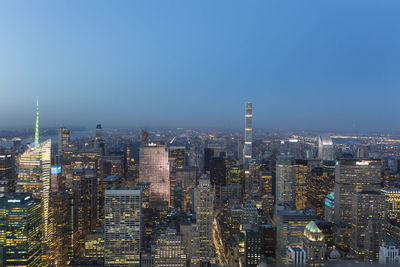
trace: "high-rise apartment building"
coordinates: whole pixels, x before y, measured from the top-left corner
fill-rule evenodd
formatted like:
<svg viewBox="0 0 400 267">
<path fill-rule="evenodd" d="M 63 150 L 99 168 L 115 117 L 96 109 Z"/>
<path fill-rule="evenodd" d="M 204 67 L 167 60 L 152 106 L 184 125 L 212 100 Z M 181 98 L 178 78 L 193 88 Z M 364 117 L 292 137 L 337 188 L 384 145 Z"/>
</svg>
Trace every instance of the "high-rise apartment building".
<svg viewBox="0 0 400 267">
<path fill-rule="evenodd" d="M 11 194 L 4 197 L 0 198 L 0 245 L 3 249 L 4 257 L 2 266 L 27 266 L 38 267 L 43 266 L 41 261 L 42 253 L 42 246 L 41 242 L 42 230 L 42 212 L 41 201 L 33 198 L 28 194 Z"/>
<path fill-rule="evenodd" d="M 114 187 L 105 191 L 105 208 L 104 239 L 104 260 L 105 266 L 140 266 L 141 232 L 142 226 L 141 219 L 142 215 L 141 192 L 139 188 Z"/>
<path fill-rule="evenodd" d="M 183 235 L 177 234 L 176 229 L 168 228 L 165 234 L 161 234 L 157 239 L 155 246 L 154 267 L 186 267 L 186 258 L 185 245 L 183 241 Z"/>
<path fill-rule="evenodd" d="M 248 102 L 245 105 L 245 139 L 243 157 L 244 157 L 243 162 L 245 170 L 245 172 L 248 172 L 249 164 L 252 157 L 252 116 L 253 118 L 252 109 L 252 103 Z"/>
<path fill-rule="evenodd" d="M 333 160 L 334 158 L 334 153 L 333 144 L 332 140 L 330 136 L 319 136 L 318 139 L 318 158 L 324 160 Z"/>
<path fill-rule="evenodd" d="M 170 173 L 169 168 L 168 153 L 166 145 L 151 143 L 141 144 L 140 150 L 139 161 L 139 182 L 150 182 L 150 202 L 165 202 L 170 203 Z"/>
<path fill-rule="evenodd" d="M 214 256 L 214 248 L 212 239 L 213 235 L 213 212 L 215 192 L 214 188 L 212 186 L 208 175 L 203 175 L 200 180 L 195 190 L 195 201 L 196 223 L 198 229 L 199 235 L 200 255 L 200 259 L 209 259 Z"/>
<path fill-rule="evenodd" d="M 335 202 L 334 219 L 337 230 L 337 244 L 343 249 L 348 249 L 348 241 L 351 237 L 351 224 L 353 216 L 352 212 L 353 194 L 363 191 L 375 191 L 379 190 L 381 181 L 381 164 L 380 160 L 370 159 L 372 160 L 364 160 L 349 158 L 343 158 L 338 161 L 338 165 L 336 166 L 335 177 Z"/>
</svg>

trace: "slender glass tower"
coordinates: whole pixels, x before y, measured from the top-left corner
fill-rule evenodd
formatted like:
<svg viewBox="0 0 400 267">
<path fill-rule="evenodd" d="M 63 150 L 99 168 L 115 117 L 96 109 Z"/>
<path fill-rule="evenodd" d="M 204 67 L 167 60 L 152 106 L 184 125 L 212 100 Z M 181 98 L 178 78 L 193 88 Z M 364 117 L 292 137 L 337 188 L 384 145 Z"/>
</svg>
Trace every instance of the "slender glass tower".
<svg viewBox="0 0 400 267">
<path fill-rule="evenodd" d="M 247 102 L 245 106 L 245 136 L 244 151 L 243 155 L 244 159 L 243 160 L 245 172 L 248 173 L 249 171 L 249 163 L 252 157 L 252 107 L 252 103 L 248 102 Z"/>
</svg>

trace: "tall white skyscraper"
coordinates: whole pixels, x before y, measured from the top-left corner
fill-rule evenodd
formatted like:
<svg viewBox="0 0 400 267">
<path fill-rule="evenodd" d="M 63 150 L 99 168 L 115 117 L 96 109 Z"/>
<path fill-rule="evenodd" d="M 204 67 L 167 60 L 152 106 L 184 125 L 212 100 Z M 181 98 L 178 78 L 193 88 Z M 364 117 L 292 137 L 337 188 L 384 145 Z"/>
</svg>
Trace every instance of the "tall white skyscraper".
<svg viewBox="0 0 400 267">
<path fill-rule="evenodd" d="M 140 188 L 114 187 L 105 191 L 105 199 L 104 212 L 105 216 L 104 231 L 104 260 L 105 266 L 140 266 L 141 232 L 142 227 L 141 220 L 142 215 L 141 192 Z"/>
<path fill-rule="evenodd" d="M 245 171 L 245 172 L 249 173 L 249 163 L 252 157 L 252 107 L 252 103 L 248 102 L 245 105 L 245 136 L 244 151 L 243 155 L 244 159 L 243 160 Z"/>
</svg>

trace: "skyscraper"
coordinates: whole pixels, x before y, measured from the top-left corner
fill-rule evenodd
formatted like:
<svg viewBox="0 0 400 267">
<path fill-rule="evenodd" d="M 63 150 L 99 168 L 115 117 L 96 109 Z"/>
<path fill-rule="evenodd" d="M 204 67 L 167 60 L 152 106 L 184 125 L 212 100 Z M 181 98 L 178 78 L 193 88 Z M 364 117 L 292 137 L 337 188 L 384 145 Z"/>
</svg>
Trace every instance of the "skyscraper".
<svg viewBox="0 0 400 267">
<path fill-rule="evenodd" d="M 139 182 L 150 182 L 150 202 L 163 202 L 170 203 L 170 176 L 169 168 L 168 153 L 166 145 L 151 143 L 141 144 L 140 151 L 139 160 Z"/>
<path fill-rule="evenodd" d="M 36 267 L 43 266 L 41 261 L 42 251 L 41 245 L 42 225 L 42 214 L 41 202 L 40 200 L 34 199 L 28 194 L 13 194 L 0 198 L 0 247 L 3 247 L 5 257 L 3 266 L 29 266 Z"/>
<path fill-rule="evenodd" d="M 199 181 L 199 183 L 195 190 L 195 200 L 196 222 L 198 228 L 200 244 L 200 259 L 209 259 L 214 256 L 214 248 L 212 240 L 213 228 L 213 208 L 215 193 L 215 191 L 210 182 L 210 179 L 208 175 L 203 175 Z"/>
<path fill-rule="evenodd" d="M 51 138 L 46 141 L 38 144 L 34 147 L 29 148 L 28 150 L 21 155 L 18 168 L 19 170 L 16 187 L 16 192 L 21 193 L 26 193 L 31 194 L 33 198 L 40 199 L 42 202 L 42 213 L 43 233 L 42 238 L 44 249 L 44 257 L 48 256 L 49 252 L 49 248 L 48 247 L 49 243 L 54 241 L 50 236 L 49 216 L 50 218 L 49 209 L 50 187 L 51 154 Z"/>
<path fill-rule="evenodd" d="M 157 239 L 155 247 L 155 262 L 154 267 L 186 267 L 186 259 L 185 246 L 183 240 L 183 235 L 177 234 L 176 229 L 168 228 L 165 234 L 161 234 Z"/>
<path fill-rule="evenodd" d="M 385 208 L 384 203 L 384 195 L 379 192 L 381 191 L 362 191 L 353 194 L 352 209 L 351 231 L 350 248 L 352 252 L 360 258 L 371 262 L 378 259 L 379 247 L 382 243 L 383 239 L 383 232 L 382 227 L 383 225 Z"/>
<path fill-rule="evenodd" d="M 60 127 L 58 130 L 58 156 L 62 156 L 63 153 L 66 147 L 67 148 L 69 146 L 70 140 L 70 130 L 64 127 Z"/>
<path fill-rule="evenodd" d="M 318 158 L 324 160 L 333 160 L 334 158 L 334 153 L 333 144 L 332 140 L 330 136 L 319 136 L 318 139 Z"/>
<path fill-rule="evenodd" d="M 252 103 L 248 102 L 245 105 L 245 137 L 244 150 L 243 157 L 244 157 L 243 161 L 246 173 L 249 173 L 249 163 L 252 157 L 252 107 Z"/>
<path fill-rule="evenodd" d="M 296 168 L 295 161 L 293 156 L 288 155 L 286 156 L 278 156 L 276 163 L 276 210 L 283 209 L 295 209 L 296 205 L 296 194 L 295 196 L 296 190 Z"/>
<path fill-rule="evenodd" d="M 362 191 L 376 191 L 380 189 L 381 175 L 381 164 L 380 160 L 362 160 L 349 158 L 339 159 L 338 165 L 336 166 L 335 179 L 335 202 L 334 219 L 337 230 L 337 244 L 343 248 L 341 249 L 348 249 L 348 241 L 351 237 L 351 224 L 353 215 L 352 213 L 353 193 L 358 193 Z"/>
<path fill-rule="evenodd" d="M 290 247 L 302 246 L 304 228 L 311 220 L 315 219 L 315 213 L 311 210 L 281 210 L 277 211 L 276 222 L 277 230 L 277 234 L 276 238 L 277 242 L 276 249 L 276 259 L 278 264 L 284 264 L 287 250 Z"/>
<path fill-rule="evenodd" d="M 105 233 L 104 238 L 104 260 L 105 266 L 140 266 L 141 232 L 142 227 L 141 220 L 142 215 L 141 192 L 139 188 L 115 187 L 105 191 L 105 220 L 104 229 Z"/>
</svg>

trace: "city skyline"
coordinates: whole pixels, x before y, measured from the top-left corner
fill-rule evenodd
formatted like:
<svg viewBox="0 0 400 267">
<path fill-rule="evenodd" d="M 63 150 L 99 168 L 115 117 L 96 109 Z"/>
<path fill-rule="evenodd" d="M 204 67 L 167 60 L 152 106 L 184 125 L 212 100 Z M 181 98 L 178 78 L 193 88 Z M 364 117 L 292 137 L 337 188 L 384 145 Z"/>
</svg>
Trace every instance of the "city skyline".
<svg viewBox="0 0 400 267">
<path fill-rule="evenodd" d="M 89 126 L 99 121 L 110 128 L 125 127 L 242 128 L 242 107 L 245 102 L 254 103 L 254 129 L 285 129 L 398 131 L 400 107 L 395 102 L 400 95 L 396 70 L 399 66 L 398 36 L 391 34 L 397 31 L 400 20 L 396 12 L 400 4 L 395 1 L 386 1 L 384 6 L 371 1 L 337 1 L 333 4 L 325 3 L 287 3 L 255 2 L 246 6 L 235 2 L 173 3 L 153 2 L 148 4 L 123 2 L 112 5 L 99 1 L 72 2 L 68 4 L 43 1 L 35 4 L 5 2 L 0 12 L 0 33 L 6 41 L 0 43 L 0 92 L 5 97 L 0 97 L 0 121 L 3 127 L 30 127 L 35 106 L 33 99 L 39 95 L 42 114 L 41 123 L 44 127 L 66 125 Z"/>
</svg>

